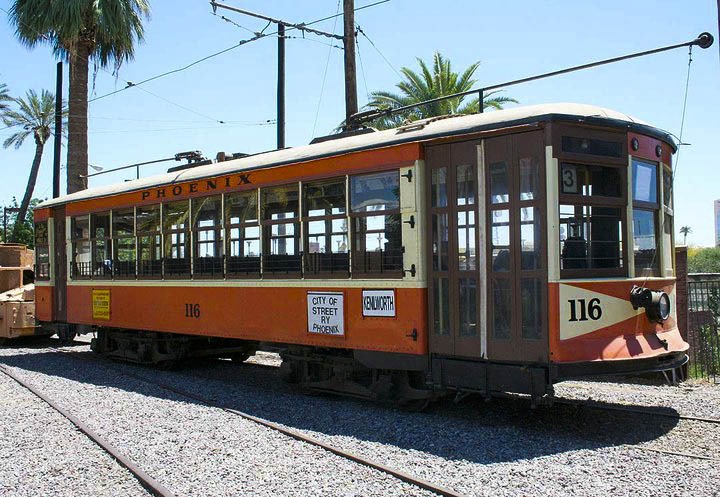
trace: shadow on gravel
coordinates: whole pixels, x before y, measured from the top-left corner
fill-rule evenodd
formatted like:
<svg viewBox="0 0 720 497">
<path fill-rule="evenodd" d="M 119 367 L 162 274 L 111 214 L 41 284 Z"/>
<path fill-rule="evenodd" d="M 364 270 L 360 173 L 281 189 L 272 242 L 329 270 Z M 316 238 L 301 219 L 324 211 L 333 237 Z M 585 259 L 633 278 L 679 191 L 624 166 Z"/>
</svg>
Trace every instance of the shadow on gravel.
<svg viewBox="0 0 720 497">
<path fill-rule="evenodd" d="M 203 361 L 192 364 L 192 368 L 179 371 L 160 371 L 130 364 L 107 361 L 86 361 L 70 355 L 55 353 L 28 353 L 0 357 L 1 364 L 67 379 L 190 404 L 198 403 L 148 383 L 121 374 L 118 370 L 125 370 L 203 397 L 228 407 L 323 438 L 357 453 L 378 444 L 393 446 L 402 451 L 417 451 L 446 459 L 485 464 L 529 459 L 576 450 L 638 444 L 660 437 L 673 429 L 678 421 L 668 418 L 558 404 L 531 410 L 526 399 L 495 399 L 488 403 L 477 397 L 470 397 L 458 404 L 446 400 L 436 403 L 423 413 L 409 413 L 387 406 L 330 396 L 306 395 L 279 379 L 277 368 L 252 364 L 234 364 L 229 361 Z M 673 409 L 652 408 L 647 410 L 677 415 Z M 395 457 L 406 457 L 406 452 L 398 452 Z"/>
</svg>

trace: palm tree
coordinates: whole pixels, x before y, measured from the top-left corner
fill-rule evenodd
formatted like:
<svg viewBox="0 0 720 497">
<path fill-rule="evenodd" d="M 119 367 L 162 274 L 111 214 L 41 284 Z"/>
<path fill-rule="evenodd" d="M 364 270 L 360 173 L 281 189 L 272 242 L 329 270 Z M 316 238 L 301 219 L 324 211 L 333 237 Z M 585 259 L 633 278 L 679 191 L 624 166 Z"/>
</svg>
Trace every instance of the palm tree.
<svg viewBox="0 0 720 497">
<path fill-rule="evenodd" d="M 9 91 L 5 83 L 0 83 L 0 114 L 4 113 L 8 109 L 8 105 L 4 102 L 8 102 L 12 101 L 12 97 L 9 95 Z"/>
<path fill-rule="evenodd" d="M 13 100 L 17 105 L 17 109 L 6 110 L 1 119 L 6 127 L 19 127 L 20 129 L 7 138 L 3 143 L 4 149 L 13 146 L 18 149 L 31 134 L 34 139 L 36 148 L 24 196 L 21 203 L 12 234 L 12 240 L 16 240 L 26 216 L 36 182 L 44 147 L 49 137 L 54 133 L 55 99 L 53 93 L 43 89 L 40 96 L 33 90 L 29 90 L 26 99 L 18 98 Z"/>
<path fill-rule="evenodd" d="M 144 34 L 142 19 L 150 17 L 148 0 L 15 0 L 9 12 L 10 23 L 15 27 L 16 35 L 21 42 L 31 48 L 41 43 L 48 43 L 57 55 L 67 60 L 70 66 L 69 85 L 69 132 L 67 163 L 67 192 L 72 193 L 86 188 L 85 179 L 80 175 L 86 175 L 88 166 L 87 120 L 89 59 L 93 60 L 97 67 L 106 67 L 112 63 L 114 71 L 118 70 L 122 63 L 133 59 L 135 44 L 143 40 Z"/>
<path fill-rule="evenodd" d="M 692 228 L 689 226 L 682 226 L 679 231 L 684 237 L 683 245 L 686 245 L 686 241 L 688 234 L 692 234 Z"/>
<path fill-rule="evenodd" d="M 472 77 L 480 64 L 479 61 L 472 64 L 460 75 L 452 70 L 450 61 L 444 58 L 440 52 L 436 52 L 433 57 L 432 73 L 424 61 L 417 57 L 422 72 L 418 73 L 404 66 L 400 71 L 405 79 L 396 85 L 400 92 L 376 91 L 370 94 L 371 99 L 365 108 L 379 110 L 396 108 L 443 96 L 470 90 L 477 81 Z M 404 121 L 451 114 L 469 114 L 479 112 L 479 101 L 477 97 L 465 102 L 465 97 L 458 97 L 418 107 L 410 111 L 381 118 L 370 124 L 380 129 L 392 128 L 401 125 Z M 517 103 L 516 99 L 498 95 L 499 90 L 486 92 L 483 101 L 483 109 L 501 109 L 505 103 Z"/>
</svg>

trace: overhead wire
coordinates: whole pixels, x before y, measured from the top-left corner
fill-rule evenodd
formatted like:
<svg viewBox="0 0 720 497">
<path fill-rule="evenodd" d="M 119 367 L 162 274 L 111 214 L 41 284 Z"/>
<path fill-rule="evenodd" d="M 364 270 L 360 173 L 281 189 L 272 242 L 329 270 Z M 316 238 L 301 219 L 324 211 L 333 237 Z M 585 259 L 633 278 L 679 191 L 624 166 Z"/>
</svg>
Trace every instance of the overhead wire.
<svg viewBox="0 0 720 497">
<path fill-rule="evenodd" d="M 328 71 L 331 53 L 332 49 L 329 49 L 323 76 L 317 108 L 313 126 L 312 130 L 311 137 L 314 138 L 320 111 L 322 99 Z M 337 14 L 334 21 L 332 33 L 334 34 L 337 26 Z M 340 8 L 341 0 L 338 0 L 337 4 L 336 13 L 339 12 Z"/>
<path fill-rule="evenodd" d="M 357 29 L 355 33 L 356 39 L 356 46 L 358 57 L 360 64 L 361 72 L 365 89 L 366 95 L 366 100 L 369 101 L 370 99 L 370 94 L 368 89 L 367 82 L 362 59 L 360 48 L 359 40 L 357 36 Z"/>
<path fill-rule="evenodd" d="M 363 35 L 383 59 L 396 74 L 401 78 L 403 77 L 398 70 L 394 66 L 385 56 L 368 36 L 360 26 L 358 25 L 356 29 L 359 33 Z"/>
</svg>

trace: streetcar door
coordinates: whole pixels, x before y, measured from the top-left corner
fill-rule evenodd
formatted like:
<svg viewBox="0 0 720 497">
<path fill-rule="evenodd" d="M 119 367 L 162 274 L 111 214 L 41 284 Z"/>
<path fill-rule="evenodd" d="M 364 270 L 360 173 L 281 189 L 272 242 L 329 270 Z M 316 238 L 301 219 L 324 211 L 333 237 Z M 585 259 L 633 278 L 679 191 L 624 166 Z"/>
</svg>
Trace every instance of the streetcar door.
<svg viewBox="0 0 720 497">
<path fill-rule="evenodd" d="M 54 280 L 53 319 L 56 321 L 66 321 L 67 317 L 67 268 L 66 251 L 67 247 L 66 242 L 66 218 L 65 205 L 53 209 L 54 231 Z"/>
<path fill-rule="evenodd" d="M 548 357 L 547 318 L 547 292 L 545 171 L 543 131 L 534 131 L 485 139 L 483 144 L 484 158 L 482 164 L 485 179 L 486 241 L 485 247 L 487 270 L 487 356 L 489 360 L 546 362 Z"/>
<path fill-rule="evenodd" d="M 478 156 L 480 142 L 476 140 L 428 147 L 425 154 L 427 168 L 426 173 L 428 244 L 428 307 L 430 336 L 430 353 L 481 358 L 482 349 L 480 328 L 478 320 L 482 315 L 480 308 L 481 291 L 478 252 L 480 234 L 477 228 L 478 212 Z"/>
</svg>

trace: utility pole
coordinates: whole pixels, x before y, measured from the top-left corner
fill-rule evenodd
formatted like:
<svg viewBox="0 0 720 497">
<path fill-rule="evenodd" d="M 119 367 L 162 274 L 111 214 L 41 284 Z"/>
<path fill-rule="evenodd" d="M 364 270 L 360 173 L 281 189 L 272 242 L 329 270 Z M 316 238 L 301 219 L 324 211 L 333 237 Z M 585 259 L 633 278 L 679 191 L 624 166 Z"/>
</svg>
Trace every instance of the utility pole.
<svg viewBox="0 0 720 497">
<path fill-rule="evenodd" d="M 358 112 L 356 77 L 355 42 L 354 0 L 343 0 L 344 17 L 344 34 L 343 38 L 344 50 L 345 90 L 346 116 L 346 124 L 350 124 L 350 117 Z"/>
<path fill-rule="evenodd" d="M 53 198 L 60 197 L 60 170 L 61 150 L 62 128 L 62 101 L 63 63 L 61 61 L 57 63 L 57 73 L 55 99 L 55 126 L 54 149 L 53 176 Z"/>
<path fill-rule="evenodd" d="M 277 150 L 285 148 L 285 25 L 282 23 L 278 23 L 278 70 L 277 93 Z"/>
</svg>

